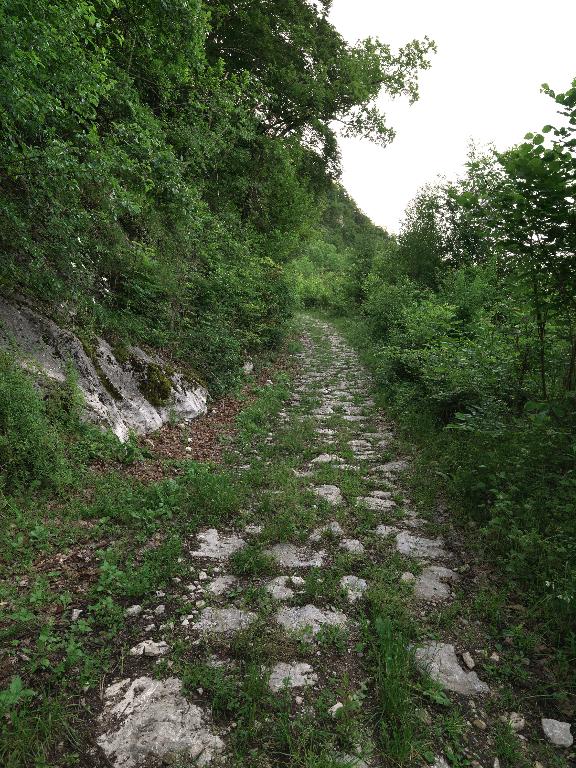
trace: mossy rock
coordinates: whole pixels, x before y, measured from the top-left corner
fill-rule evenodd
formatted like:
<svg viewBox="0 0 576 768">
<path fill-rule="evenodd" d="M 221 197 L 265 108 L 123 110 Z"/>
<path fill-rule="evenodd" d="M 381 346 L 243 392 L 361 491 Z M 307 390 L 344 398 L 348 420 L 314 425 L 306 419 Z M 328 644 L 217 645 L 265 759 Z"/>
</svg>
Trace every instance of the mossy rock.
<svg viewBox="0 0 576 768">
<path fill-rule="evenodd" d="M 144 374 L 140 389 L 142 393 L 151 404 L 156 407 L 161 407 L 167 404 L 173 389 L 171 380 L 163 369 L 158 365 L 153 363 L 149 363 Z"/>
</svg>

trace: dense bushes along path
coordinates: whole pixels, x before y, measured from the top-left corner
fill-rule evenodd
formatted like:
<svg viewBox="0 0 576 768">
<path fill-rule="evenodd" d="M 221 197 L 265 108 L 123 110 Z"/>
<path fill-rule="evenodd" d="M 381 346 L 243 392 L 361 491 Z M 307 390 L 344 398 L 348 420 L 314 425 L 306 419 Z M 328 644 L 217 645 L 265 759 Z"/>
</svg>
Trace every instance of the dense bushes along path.
<svg viewBox="0 0 576 768">
<path fill-rule="evenodd" d="M 417 509 L 402 488 L 402 475 L 410 469 L 409 459 L 399 452 L 392 428 L 371 399 L 371 381 L 355 353 L 328 324 L 307 318 L 292 395 L 285 390 L 285 407 L 265 430 L 250 427 L 248 418 L 227 470 L 199 475 L 185 527 L 179 517 L 159 529 L 140 549 L 131 567 L 101 566 L 100 591 L 114 581 L 108 599 L 121 610 L 122 619 L 106 636 L 114 651 L 98 672 L 99 686 L 86 684 L 80 707 L 87 734 L 81 745 L 70 738 L 70 751 L 36 765 L 137 766 L 209 764 L 258 767 L 282 765 L 315 768 L 393 764 L 480 765 L 561 765 L 570 752 L 569 725 L 539 718 L 556 711 L 538 712 L 524 692 L 510 684 L 518 653 L 514 643 L 495 645 L 494 637 L 473 612 L 490 598 L 481 594 L 464 546 L 443 512 Z M 84 616 L 95 616 L 95 606 L 72 606 L 65 624 L 71 633 Z M 278 386 L 271 383 L 261 395 L 281 405 Z M 32 764 L 12 750 L 8 766 Z M 244 500 L 237 509 L 229 500 L 235 492 Z M 176 530 L 183 533 L 179 546 L 171 546 Z M 79 682 L 87 670 L 80 664 L 75 670 Z M 70 698 L 70 680 L 58 683 Z M 67 704 L 78 707 L 78 696 Z"/>
</svg>

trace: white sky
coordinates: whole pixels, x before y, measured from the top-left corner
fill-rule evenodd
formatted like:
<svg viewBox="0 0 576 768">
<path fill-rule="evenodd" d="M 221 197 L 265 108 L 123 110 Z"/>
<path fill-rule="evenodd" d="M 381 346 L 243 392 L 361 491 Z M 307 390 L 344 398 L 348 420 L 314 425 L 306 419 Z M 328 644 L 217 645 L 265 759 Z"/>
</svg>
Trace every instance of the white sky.
<svg viewBox="0 0 576 768">
<path fill-rule="evenodd" d="M 540 130 L 546 123 L 555 121 L 556 112 L 553 100 L 540 93 L 540 85 L 545 82 L 558 92 L 566 91 L 576 74 L 576 49 L 573 42 L 576 25 L 576 0 L 484 0 L 475 3 L 464 0 L 398 0 L 393 3 L 382 0 L 334 0 L 330 20 L 350 43 L 371 35 L 395 47 L 426 34 L 437 43 L 438 51 L 432 58 L 432 68 L 420 76 L 420 100 L 410 107 L 405 99 L 392 100 L 383 97 L 381 104 L 397 134 L 395 141 L 384 149 L 358 139 L 341 139 L 343 183 L 358 205 L 376 223 L 396 233 L 405 208 L 422 184 L 432 181 L 440 174 L 453 177 L 463 170 L 470 139 L 481 145 L 494 142 L 498 148 L 504 149 L 522 140 L 526 132 Z"/>
</svg>

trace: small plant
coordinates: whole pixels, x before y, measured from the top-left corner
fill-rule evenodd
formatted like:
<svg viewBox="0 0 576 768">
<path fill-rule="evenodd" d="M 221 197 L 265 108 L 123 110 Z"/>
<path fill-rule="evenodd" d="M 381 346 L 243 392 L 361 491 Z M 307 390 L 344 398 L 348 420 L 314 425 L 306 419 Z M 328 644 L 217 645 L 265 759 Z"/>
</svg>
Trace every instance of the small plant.
<svg viewBox="0 0 576 768">
<path fill-rule="evenodd" d="M 232 554 L 230 561 L 230 566 L 233 573 L 239 576 L 257 576 L 270 575 L 276 571 L 276 564 L 274 558 L 263 550 L 258 544 L 250 544 Z"/>
</svg>

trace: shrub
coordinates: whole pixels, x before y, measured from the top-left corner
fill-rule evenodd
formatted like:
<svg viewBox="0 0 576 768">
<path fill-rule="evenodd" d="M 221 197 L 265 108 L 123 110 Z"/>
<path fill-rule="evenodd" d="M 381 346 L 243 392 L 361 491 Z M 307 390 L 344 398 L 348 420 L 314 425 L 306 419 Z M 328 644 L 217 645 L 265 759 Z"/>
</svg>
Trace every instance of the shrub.
<svg viewBox="0 0 576 768">
<path fill-rule="evenodd" d="M 0 352 L 0 481 L 7 492 L 24 491 L 48 487 L 57 488 L 70 479 L 70 472 L 65 457 L 61 438 L 38 388 L 29 374 L 23 371 L 14 359 L 8 353 Z M 70 401 L 64 398 L 51 409 L 61 414 Z"/>
</svg>

